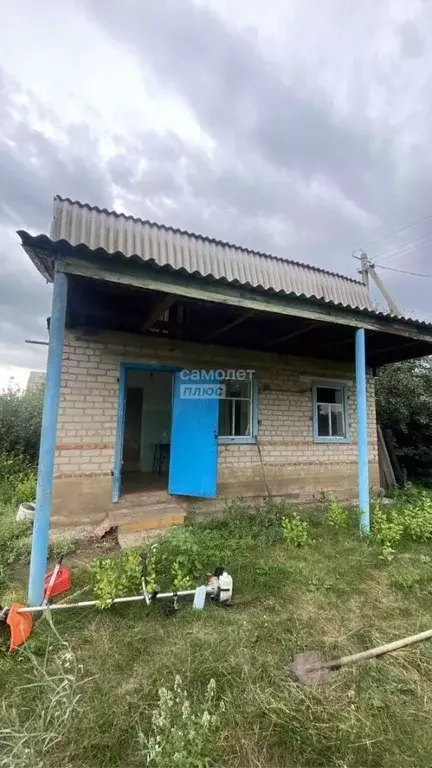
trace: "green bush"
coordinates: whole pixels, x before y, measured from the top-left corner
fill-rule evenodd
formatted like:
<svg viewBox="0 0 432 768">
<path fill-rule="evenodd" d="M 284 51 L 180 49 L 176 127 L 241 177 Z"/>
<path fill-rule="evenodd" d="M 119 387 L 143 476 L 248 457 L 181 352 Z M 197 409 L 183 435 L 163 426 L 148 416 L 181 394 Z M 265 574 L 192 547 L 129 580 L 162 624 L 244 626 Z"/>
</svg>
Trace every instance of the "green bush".
<svg viewBox="0 0 432 768">
<path fill-rule="evenodd" d="M 387 511 L 377 502 L 372 505 L 371 526 L 372 539 L 377 543 L 381 550 L 381 556 L 387 563 L 393 559 L 395 551 L 401 540 L 403 533 L 403 525 L 393 516 L 391 511 Z"/>
<path fill-rule="evenodd" d="M 153 563 L 156 576 L 159 584 L 175 590 L 188 589 L 194 583 L 203 579 L 203 567 L 199 543 L 194 528 L 178 526 L 168 529 L 161 540 L 153 550 L 150 559 Z"/>
<path fill-rule="evenodd" d="M 301 519 L 297 513 L 294 513 L 291 517 L 287 517 L 282 520 L 282 524 L 283 536 L 287 544 L 297 547 L 301 547 L 311 543 L 310 528 L 309 524 L 305 521 Z"/>
<path fill-rule="evenodd" d="M 432 498 L 429 493 L 423 490 L 418 493 L 416 498 L 410 503 L 401 504 L 400 507 L 397 507 L 394 514 L 398 517 L 403 525 L 405 534 L 410 538 L 416 541 L 426 541 L 432 537 Z"/>
<path fill-rule="evenodd" d="M 327 520 L 329 525 L 336 530 L 343 530 L 347 527 L 349 519 L 348 511 L 342 505 L 335 495 L 330 495 L 327 506 Z"/>
<path fill-rule="evenodd" d="M 432 495 L 424 489 L 408 484 L 405 491 L 398 491 L 391 503 L 384 507 L 377 502 L 372 507 L 372 538 L 381 548 L 383 558 L 389 562 L 392 558 L 397 548 L 403 540 L 420 541 L 425 542 L 432 539 Z"/>
<path fill-rule="evenodd" d="M 95 558 L 92 562 L 90 568 L 93 577 L 94 593 L 101 609 L 108 608 L 116 597 L 130 596 L 141 593 L 141 581 L 142 565 L 140 553 L 135 550 L 123 551 L 118 558 L 103 557 Z"/>
<path fill-rule="evenodd" d="M 403 590 L 409 590 L 420 585 L 423 580 L 421 572 L 411 569 L 405 569 L 393 573 L 390 579 L 391 584 L 398 589 Z"/>
<path fill-rule="evenodd" d="M 265 546 L 276 542 L 282 539 L 281 530 L 281 523 L 282 519 L 293 512 L 294 506 L 286 501 L 267 498 L 262 505 L 254 506 L 242 499 L 237 500 L 227 503 L 221 517 L 217 520 L 205 522 L 206 530 L 215 530 L 221 535 L 225 532 L 227 539 L 241 539 L 247 549 L 253 543 L 259 543 Z"/>
<path fill-rule="evenodd" d="M 17 522 L 15 518 L 16 512 L 15 507 L 0 507 L 0 563 L 4 568 L 14 563 L 26 563 L 29 561 L 31 546 L 31 524 L 24 522 Z"/>
<path fill-rule="evenodd" d="M 22 392 L 17 387 L 9 386 L 7 390 L 0 393 L 0 441 L 1 451 L 10 455 L 23 456 L 29 463 L 36 463 L 38 458 L 41 426 L 43 397 L 43 388 Z"/>
<path fill-rule="evenodd" d="M 34 501 L 36 490 L 36 472 L 34 467 L 28 460 L 21 456 L 9 454 L 0 453 L 0 501 L 5 504 L 14 503 L 18 504 L 22 502 L 30 502 Z"/>
</svg>

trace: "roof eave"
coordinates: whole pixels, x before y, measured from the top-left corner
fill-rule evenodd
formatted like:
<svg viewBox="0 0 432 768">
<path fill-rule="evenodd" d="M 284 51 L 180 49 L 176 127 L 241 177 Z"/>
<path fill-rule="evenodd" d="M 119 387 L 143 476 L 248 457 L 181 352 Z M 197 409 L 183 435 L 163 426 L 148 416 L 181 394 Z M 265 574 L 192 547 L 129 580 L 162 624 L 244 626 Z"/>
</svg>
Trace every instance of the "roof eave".
<svg viewBox="0 0 432 768">
<path fill-rule="evenodd" d="M 392 334 L 396 326 L 406 328 L 406 336 L 411 336 L 432 345 L 432 324 L 410 318 L 399 317 L 359 307 L 350 307 L 304 295 L 302 296 L 249 287 L 249 291 L 257 296 L 260 294 L 280 300 L 284 298 L 294 302 L 306 302 L 311 306 L 318 306 L 336 309 L 334 320 L 337 324 L 336 313 L 347 313 L 361 317 L 378 320 L 382 330 Z M 56 258 L 63 255 L 81 258 L 84 252 L 94 259 L 99 257 L 103 253 L 106 257 L 106 253 L 102 248 L 95 251 L 90 250 L 87 246 L 73 246 L 65 240 L 54 242 L 44 235 L 34 236 L 20 229 L 17 233 L 21 239 L 23 248 L 42 276 L 49 282 L 53 282 Z M 137 263 L 144 271 L 149 269 L 160 274 L 169 272 L 173 279 L 178 274 L 180 282 L 181 271 L 171 268 L 158 266 L 138 258 Z M 244 286 L 236 286 L 229 282 L 220 280 L 216 281 L 197 274 L 193 275 L 183 273 L 182 278 L 186 277 L 201 283 L 226 284 L 231 290 L 237 288 L 244 291 Z M 111 262 L 116 257 L 127 263 L 131 258 L 122 257 L 121 253 L 109 254 Z M 94 278 L 98 279 L 97 269 Z M 181 293 L 181 284 L 178 291 Z M 274 310 L 277 314 L 277 305 Z"/>
</svg>

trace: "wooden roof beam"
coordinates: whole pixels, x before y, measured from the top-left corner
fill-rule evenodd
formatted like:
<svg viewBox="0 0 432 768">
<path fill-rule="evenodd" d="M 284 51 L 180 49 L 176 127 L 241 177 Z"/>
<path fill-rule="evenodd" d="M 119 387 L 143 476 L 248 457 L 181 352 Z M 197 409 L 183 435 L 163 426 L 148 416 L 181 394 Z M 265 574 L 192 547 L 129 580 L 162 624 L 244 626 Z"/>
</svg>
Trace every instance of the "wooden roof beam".
<svg viewBox="0 0 432 768">
<path fill-rule="evenodd" d="M 205 342 L 208 342 L 216 338 L 224 333 L 229 330 L 239 325 L 249 318 L 255 314 L 252 310 L 251 312 L 247 312 L 212 332 L 205 338 Z"/>
<path fill-rule="evenodd" d="M 151 311 L 149 316 L 145 322 L 141 327 L 141 332 L 144 332 L 150 329 L 166 310 L 170 308 L 173 305 L 177 298 L 175 295 L 169 294 L 165 294 L 161 299 L 157 301 Z"/>
<path fill-rule="evenodd" d="M 266 343 L 266 346 L 273 346 L 277 344 L 291 339 L 302 335 L 309 332 L 318 327 L 318 323 L 310 324 L 304 328 L 293 331 L 290 333 L 272 340 Z"/>
<path fill-rule="evenodd" d="M 398 349 L 405 348 L 420 343 L 418 339 L 413 339 L 405 343 L 393 344 L 393 345 L 377 349 L 378 350 L 372 350 L 367 352 L 367 356 L 368 358 L 377 356 L 384 353 L 394 351 Z"/>
<path fill-rule="evenodd" d="M 338 307 L 316 301 L 306 300 L 246 289 L 235 286 L 209 281 L 199 280 L 176 273 L 175 276 L 167 271 L 133 264 L 129 260 L 125 262 L 103 259 L 93 255 L 91 259 L 60 252 L 56 260 L 56 267 L 59 271 L 91 278 L 95 280 L 133 286 L 138 289 L 146 289 L 195 300 L 202 300 L 268 314 L 303 318 L 314 322 L 358 328 L 363 328 L 367 331 L 382 331 L 386 333 L 423 341 L 432 346 L 432 330 L 430 326 L 403 319 L 397 319 L 343 307 Z"/>
</svg>

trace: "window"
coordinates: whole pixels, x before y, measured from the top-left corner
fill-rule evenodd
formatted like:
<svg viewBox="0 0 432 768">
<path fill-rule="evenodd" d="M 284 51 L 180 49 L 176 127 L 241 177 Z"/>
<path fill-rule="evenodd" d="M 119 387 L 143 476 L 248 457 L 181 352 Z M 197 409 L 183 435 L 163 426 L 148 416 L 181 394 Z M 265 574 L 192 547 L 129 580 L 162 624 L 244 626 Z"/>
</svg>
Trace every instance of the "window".
<svg viewBox="0 0 432 768">
<path fill-rule="evenodd" d="M 219 442 L 255 442 L 257 431 L 256 406 L 256 383 L 254 379 L 241 380 L 225 379 L 223 383 L 225 387 L 225 395 L 219 399 Z"/>
<path fill-rule="evenodd" d="M 346 391 L 346 387 L 341 384 L 321 382 L 313 385 L 313 430 L 315 442 L 348 442 L 349 438 L 348 429 L 347 400 Z"/>
</svg>

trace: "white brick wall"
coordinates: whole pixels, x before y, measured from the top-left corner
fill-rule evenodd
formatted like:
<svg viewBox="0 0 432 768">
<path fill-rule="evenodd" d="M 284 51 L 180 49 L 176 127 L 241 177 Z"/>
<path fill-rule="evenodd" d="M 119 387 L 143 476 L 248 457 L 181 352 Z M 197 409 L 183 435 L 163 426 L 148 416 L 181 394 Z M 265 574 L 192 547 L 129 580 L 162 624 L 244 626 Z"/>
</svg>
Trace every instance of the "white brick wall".
<svg viewBox="0 0 432 768">
<path fill-rule="evenodd" d="M 112 471 L 117 418 L 119 366 L 121 362 L 141 362 L 189 367 L 254 368 L 258 379 L 258 402 L 259 436 L 264 465 L 281 472 L 287 467 L 306 466 L 355 465 L 356 458 L 355 394 L 353 384 L 353 366 L 300 358 L 283 358 L 277 355 L 234 350 L 215 346 L 203 346 L 166 340 L 140 339 L 122 334 L 105 334 L 85 338 L 66 332 L 57 437 L 55 477 L 79 475 L 107 475 Z M 348 388 L 349 421 L 351 442 L 347 444 L 314 444 L 312 430 L 312 402 L 311 383 L 312 379 L 341 379 L 349 381 Z M 219 448 L 219 471 L 222 476 L 232 469 L 252 468 L 261 462 L 256 445 L 228 445 Z M 370 462 L 377 464 L 377 448 L 373 378 L 368 378 L 368 401 Z"/>
</svg>

